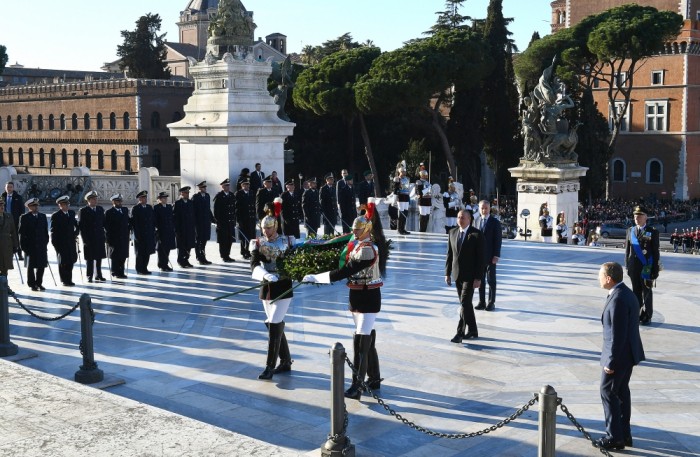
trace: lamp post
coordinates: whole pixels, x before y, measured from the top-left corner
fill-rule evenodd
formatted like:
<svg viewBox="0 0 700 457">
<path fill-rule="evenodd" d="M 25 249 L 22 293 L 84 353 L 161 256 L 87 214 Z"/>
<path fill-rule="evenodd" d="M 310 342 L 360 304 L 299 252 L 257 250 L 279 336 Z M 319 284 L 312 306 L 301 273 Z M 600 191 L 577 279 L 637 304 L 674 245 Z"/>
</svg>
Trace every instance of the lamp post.
<svg viewBox="0 0 700 457">
<path fill-rule="evenodd" d="M 521 211 L 520 216 L 520 217 L 524 219 L 524 230 L 520 232 L 520 235 L 523 236 L 525 241 L 527 241 L 528 236 L 531 236 L 531 232 L 527 227 L 527 222 L 530 216 L 530 210 L 526 208 Z"/>
</svg>

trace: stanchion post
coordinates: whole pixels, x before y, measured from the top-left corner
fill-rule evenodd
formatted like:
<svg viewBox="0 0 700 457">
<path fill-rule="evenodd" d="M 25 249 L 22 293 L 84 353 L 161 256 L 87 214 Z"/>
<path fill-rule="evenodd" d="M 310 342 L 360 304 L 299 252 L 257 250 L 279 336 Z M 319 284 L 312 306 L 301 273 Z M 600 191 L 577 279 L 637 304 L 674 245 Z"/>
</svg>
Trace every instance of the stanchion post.
<svg viewBox="0 0 700 457">
<path fill-rule="evenodd" d="M 81 295 L 79 302 L 80 307 L 81 329 L 81 350 L 83 357 L 83 363 L 75 374 L 75 381 L 84 384 L 90 384 L 99 382 L 104 379 L 104 374 L 102 370 L 98 369 L 97 364 L 94 359 L 93 333 L 92 329 L 93 325 L 93 313 L 91 305 L 91 299 L 89 295 L 85 293 Z"/>
<path fill-rule="evenodd" d="M 331 430 L 328 439 L 323 445 L 320 452 L 323 457 L 340 456 L 355 457 L 355 448 L 346 435 L 344 392 L 344 369 L 346 356 L 345 350 L 341 343 L 337 342 L 331 350 L 330 354 L 331 370 Z"/>
<path fill-rule="evenodd" d="M 555 389 L 551 386 L 545 384 L 542 388 L 539 394 L 539 434 L 538 457 L 555 457 L 556 420 L 557 396 Z"/>
<path fill-rule="evenodd" d="M 0 276 L 0 357 L 12 356 L 18 354 L 18 346 L 14 344 L 10 341 L 9 318 L 9 301 L 7 276 Z"/>
</svg>

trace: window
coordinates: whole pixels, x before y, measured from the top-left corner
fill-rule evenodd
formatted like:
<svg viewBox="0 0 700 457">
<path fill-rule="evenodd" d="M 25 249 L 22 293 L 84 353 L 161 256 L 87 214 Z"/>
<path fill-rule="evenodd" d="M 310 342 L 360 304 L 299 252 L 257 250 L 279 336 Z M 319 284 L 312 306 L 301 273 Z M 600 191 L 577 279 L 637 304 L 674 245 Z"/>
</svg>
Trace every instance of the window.
<svg viewBox="0 0 700 457">
<path fill-rule="evenodd" d="M 71 119 L 71 129 L 73 130 L 77 130 L 78 128 L 78 119 L 77 114 L 73 113 Z"/>
<path fill-rule="evenodd" d="M 117 161 L 117 154 L 116 150 L 112 150 L 110 155 L 111 157 L 111 167 L 110 167 L 112 171 L 116 171 L 117 169 L 118 162 Z"/>
<path fill-rule="evenodd" d="M 0 166 L 4 166 L 4 159 L 3 150 L 4 149 L 0 148 Z"/>
<path fill-rule="evenodd" d="M 87 168 L 91 168 L 92 167 L 91 158 L 91 152 L 88 148 L 85 152 L 85 165 Z"/>
<path fill-rule="evenodd" d="M 32 130 L 33 128 L 33 117 L 30 115 L 28 115 L 27 118 L 27 128 L 28 130 Z"/>
<path fill-rule="evenodd" d="M 98 168 L 99 170 L 103 170 L 104 168 L 104 154 L 102 150 L 99 150 L 98 153 Z"/>
<path fill-rule="evenodd" d="M 151 115 L 151 127 L 152 129 L 156 129 L 160 128 L 160 116 L 158 112 L 153 112 Z"/>
<path fill-rule="evenodd" d="M 664 83 L 664 71 L 662 70 L 655 70 L 651 72 L 651 85 L 663 85 Z"/>
<path fill-rule="evenodd" d="M 24 158 L 23 149 L 21 148 L 19 148 L 18 153 L 18 164 L 21 166 L 25 165 L 24 164 Z"/>
<path fill-rule="evenodd" d="M 97 116 L 97 129 L 99 130 L 103 129 L 103 117 L 101 113 L 98 113 Z"/>
<path fill-rule="evenodd" d="M 90 128 L 90 117 L 88 113 L 85 113 L 83 117 L 84 124 L 84 128 L 85 130 L 89 130 Z"/>
<path fill-rule="evenodd" d="M 33 148 L 29 148 L 28 153 L 28 162 L 29 166 L 34 166 L 35 164 L 34 156 L 34 152 Z"/>
<path fill-rule="evenodd" d="M 124 156 L 125 166 L 124 164 L 126 172 L 127 171 L 131 171 L 131 155 L 130 151 L 126 150 Z"/>
<path fill-rule="evenodd" d="M 600 86 L 600 80 L 597 78 L 593 78 L 592 84 L 592 88 L 599 88 Z"/>
<path fill-rule="evenodd" d="M 626 166 L 625 162 L 621 159 L 615 159 L 613 161 L 612 174 L 613 172 L 612 180 L 615 182 L 625 182 Z"/>
<path fill-rule="evenodd" d="M 38 130 L 43 130 L 44 128 L 44 120 L 43 115 L 39 115 L 38 118 Z"/>
<path fill-rule="evenodd" d="M 74 149 L 73 154 L 73 167 L 79 167 L 80 165 L 80 155 L 78 149 Z"/>
<path fill-rule="evenodd" d="M 130 117 L 128 112 L 125 112 L 123 115 L 123 128 L 124 130 L 128 130 L 130 127 Z"/>
<path fill-rule="evenodd" d="M 23 120 L 21 115 L 18 115 L 17 118 L 17 130 L 22 130 L 23 126 Z"/>
<path fill-rule="evenodd" d="M 2 130 L 2 119 L 0 116 L 0 130 Z"/>
<path fill-rule="evenodd" d="M 115 130 L 116 128 L 116 116 L 114 112 L 110 113 L 109 123 L 109 127 L 111 130 Z"/>
<path fill-rule="evenodd" d="M 6 119 L 6 125 L 7 123 L 6 129 L 9 130 L 7 131 L 12 130 L 12 119 L 10 115 L 8 115 Z"/>
<path fill-rule="evenodd" d="M 65 114 L 61 114 L 60 117 L 60 130 L 65 130 L 66 128 L 66 118 Z"/>
<path fill-rule="evenodd" d="M 613 121 L 617 113 L 619 113 L 624 108 L 625 102 L 621 101 L 616 101 L 614 105 L 611 105 L 609 117 L 609 127 L 612 131 L 613 127 Z M 620 132 L 629 132 L 629 118 L 632 105 L 628 105 L 627 109 L 624 115 L 620 121 Z"/>
<path fill-rule="evenodd" d="M 67 168 L 68 164 L 68 160 L 67 151 L 66 149 L 62 149 L 61 154 L 61 162 L 62 168 Z"/>
<path fill-rule="evenodd" d="M 12 148 L 8 148 L 8 164 L 10 165 L 14 165 L 14 153 Z"/>
<path fill-rule="evenodd" d="M 39 151 L 39 166 L 41 167 L 45 167 L 45 152 L 42 147 Z"/>
<path fill-rule="evenodd" d="M 49 165 L 51 168 L 55 168 L 56 166 L 56 153 L 54 149 L 53 148 L 50 150 L 49 157 Z"/>
<path fill-rule="evenodd" d="M 652 159 L 647 162 L 646 171 L 646 183 L 653 184 L 663 184 L 663 165 L 658 159 Z"/>
<path fill-rule="evenodd" d="M 616 86 L 619 87 L 625 87 L 628 79 L 628 73 L 626 72 L 619 72 L 616 76 Z"/>
<path fill-rule="evenodd" d="M 152 166 L 159 169 L 161 168 L 162 162 L 161 152 L 159 149 L 155 149 L 152 154 Z"/>
<path fill-rule="evenodd" d="M 646 131 L 667 131 L 667 101 L 648 101 L 645 103 L 646 111 Z"/>
</svg>

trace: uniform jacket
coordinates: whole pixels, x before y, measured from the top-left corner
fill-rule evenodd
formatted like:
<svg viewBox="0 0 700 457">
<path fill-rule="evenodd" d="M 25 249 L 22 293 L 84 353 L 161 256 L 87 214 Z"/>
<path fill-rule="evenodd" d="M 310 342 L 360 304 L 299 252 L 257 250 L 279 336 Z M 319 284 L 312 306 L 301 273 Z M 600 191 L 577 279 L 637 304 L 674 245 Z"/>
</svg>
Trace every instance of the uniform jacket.
<svg viewBox="0 0 700 457">
<path fill-rule="evenodd" d="M 302 216 L 301 202 L 297 193 L 290 193 L 289 191 L 285 191 L 282 195 L 282 218 L 285 225 L 296 225 L 298 226 Z"/>
<path fill-rule="evenodd" d="M 65 213 L 59 210 L 51 215 L 51 226 L 50 230 L 51 236 L 51 241 L 58 255 L 58 262 L 63 265 L 74 264 L 77 260 L 77 238 L 79 234 L 79 229 L 74 210 L 69 210 Z"/>
<path fill-rule="evenodd" d="M 134 235 L 135 247 L 135 251 L 148 255 L 155 253 L 155 233 L 153 207 L 147 204 L 145 205 L 138 204 L 131 209 L 131 227 Z"/>
<path fill-rule="evenodd" d="M 48 225 L 48 221 L 46 215 L 38 212 L 36 216 L 30 213 L 24 213 L 20 218 L 20 224 L 18 229 L 20 246 L 25 255 L 28 259 L 28 268 L 45 268 L 48 262 L 47 247 L 49 242 Z"/>
<path fill-rule="evenodd" d="M 465 282 L 470 282 L 476 279 L 482 280 L 485 267 L 484 244 L 483 234 L 477 229 L 469 225 L 460 248 L 457 247 L 460 228 L 456 227 L 449 231 L 448 242 L 447 257 L 445 267 L 445 276 L 452 276 L 456 281 Z"/>
<path fill-rule="evenodd" d="M 112 207 L 105 212 L 105 227 L 106 242 L 110 251 L 110 257 L 116 259 L 125 259 L 129 257 L 129 239 L 130 225 L 129 212 L 128 208 L 122 206 L 118 208 Z"/>
<path fill-rule="evenodd" d="M 624 283 L 619 283 L 608 296 L 601 320 L 603 327 L 603 346 L 601 351 L 600 366 L 615 370 L 625 368 L 645 360 L 645 356 L 639 331 L 639 304 L 635 295 Z"/>
<path fill-rule="evenodd" d="M 207 241 L 211 239 L 211 223 L 216 221 L 211 209 L 211 199 L 208 193 L 201 194 L 203 193 L 197 192 L 191 199 L 194 208 L 195 218 L 195 230 L 197 239 Z"/>
<path fill-rule="evenodd" d="M 19 243 L 16 229 L 12 215 L 5 213 L 0 213 L 0 271 L 5 271 L 13 268 L 13 255 L 19 247 Z"/>
<path fill-rule="evenodd" d="M 368 197 L 374 197 L 374 182 L 365 180 L 357 185 L 357 196 L 359 200 L 360 205 L 367 204 Z"/>
<path fill-rule="evenodd" d="M 321 208 L 321 211 L 325 217 L 332 223 L 335 224 L 337 220 L 338 203 L 336 197 L 335 187 L 327 184 L 321 187 L 319 195 L 319 200 Z"/>
<path fill-rule="evenodd" d="M 647 261 L 652 260 L 651 275 L 651 279 L 657 279 L 659 271 L 659 232 L 653 227 L 647 224 L 642 231 L 641 237 L 637 235 L 637 227 L 633 226 L 628 229 L 625 245 L 625 265 L 630 276 L 637 276 L 641 275 L 643 266 L 634 249 L 631 242 L 631 237 L 638 237 L 640 246 Z"/>
<path fill-rule="evenodd" d="M 317 228 L 320 226 L 321 210 L 318 193 L 317 189 L 310 189 L 305 190 L 302 196 L 302 206 L 304 217 L 304 222 L 310 226 Z"/>
<path fill-rule="evenodd" d="M 180 249 L 191 249 L 195 247 L 195 220 L 194 205 L 190 199 L 186 200 L 181 198 L 175 202 L 173 214 L 177 246 Z"/>
<path fill-rule="evenodd" d="M 171 250 L 176 248 L 176 242 L 173 211 L 173 206 L 169 204 L 163 205 L 159 203 L 154 206 L 154 220 L 156 243 L 160 249 Z"/>
<path fill-rule="evenodd" d="M 246 193 L 243 189 L 237 191 L 235 195 L 236 201 L 236 219 L 239 225 L 243 227 L 250 225 L 255 226 L 256 221 L 255 200 L 254 194 L 250 191 Z"/>
<path fill-rule="evenodd" d="M 484 238 L 484 257 L 486 265 L 490 264 L 493 257 L 501 257 L 502 235 L 502 230 L 500 221 L 496 218 L 492 216 L 489 216 L 486 221 L 485 225 L 482 230 Z M 480 214 L 476 217 L 473 225 L 478 228 L 482 217 Z"/>
<path fill-rule="evenodd" d="M 235 234 L 236 218 L 236 197 L 234 193 L 230 192 L 226 193 L 222 190 L 215 195 L 214 200 L 214 216 L 216 223 L 217 240 L 220 241 L 224 239 L 233 239 Z"/>
<path fill-rule="evenodd" d="M 273 189 L 267 190 L 269 189 L 262 188 L 257 191 L 255 198 L 255 202 L 256 214 L 258 220 L 262 219 L 266 215 L 264 211 L 265 205 L 267 203 L 272 203 L 275 198 L 279 196 Z"/>
<path fill-rule="evenodd" d="M 105 214 L 104 210 L 101 206 L 97 206 L 93 209 L 87 205 L 79 210 L 79 227 L 84 247 L 84 251 L 83 256 L 86 261 L 102 259 L 106 257 L 105 248 L 105 228 L 104 230 Z"/>
</svg>

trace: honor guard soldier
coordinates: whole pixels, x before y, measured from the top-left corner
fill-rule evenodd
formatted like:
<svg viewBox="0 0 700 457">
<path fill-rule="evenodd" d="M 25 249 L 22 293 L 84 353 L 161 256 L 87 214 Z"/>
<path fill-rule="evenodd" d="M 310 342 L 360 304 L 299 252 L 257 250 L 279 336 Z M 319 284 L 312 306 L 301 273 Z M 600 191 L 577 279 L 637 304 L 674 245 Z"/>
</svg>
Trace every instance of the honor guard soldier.
<svg viewBox="0 0 700 457">
<path fill-rule="evenodd" d="M 96 282 L 103 282 L 107 280 L 102 276 L 101 265 L 102 259 L 106 258 L 105 245 L 105 231 L 104 226 L 105 218 L 104 209 L 97 205 L 98 194 L 94 191 L 90 191 L 84 197 L 88 204 L 79 210 L 79 228 L 84 248 L 84 252 L 83 257 L 86 264 L 86 274 L 88 282 L 93 282 L 93 277 Z"/>
<path fill-rule="evenodd" d="M 411 192 L 411 196 L 417 200 L 420 217 L 419 224 L 419 232 L 426 232 L 428 227 L 432 206 L 431 189 L 432 187 L 428 180 L 428 172 L 422 168 L 419 173 L 419 178 L 416 182 Z"/>
<path fill-rule="evenodd" d="M 406 230 L 406 224 L 408 215 L 408 211 L 410 203 L 411 184 L 406 172 L 405 164 L 397 167 L 397 174 L 394 180 L 394 192 L 398 199 L 398 233 L 406 235 L 411 233 Z"/>
<path fill-rule="evenodd" d="M 638 300 L 641 309 L 640 322 L 644 325 L 650 324 L 653 311 L 653 296 L 652 289 L 659 273 L 659 233 L 654 227 L 647 225 L 648 210 L 643 206 L 638 204 L 633 211 L 635 225 L 628 229 L 625 247 L 625 256 L 627 272 L 631 282 L 633 291 Z"/>
<path fill-rule="evenodd" d="M 678 252 L 678 247 L 679 245 L 682 241 L 681 235 L 678 233 L 678 229 L 676 228 L 670 237 L 670 242 L 673 246 L 673 252 L 676 253 Z"/>
<path fill-rule="evenodd" d="M 195 256 L 200 265 L 208 265 L 212 263 L 206 259 L 206 242 L 211 239 L 211 224 L 216 221 L 211 209 L 211 200 L 210 195 L 206 192 L 207 186 L 206 180 L 197 185 L 199 192 L 194 195 L 191 200 L 194 208 L 195 244 Z"/>
<path fill-rule="evenodd" d="M 141 191 L 136 196 L 138 200 L 138 204 L 133 207 L 131 213 L 131 226 L 134 239 L 134 248 L 136 256 L 135 267 L 137 274 L 150 275 L 151 273 L 148 269 L 150 257 L 155 251 L 155 234 L 153 208 L 146 203 L 148 191 Z"/>
<path fill-rule="evenodd" d="M 338 212 L 336 194 L 335 190 L 333 173 L 327 173 L 324 178 L 326 183 L 321 189 L 319 193 L 319 201 L 322 215 L 324 230 L 324 235 L 331 235 L 335 233 L 335 226 L 337 223 L 337 216 Z"/>
<path fill-rule="evenodd" d="M 318 192 L 316 188 L 316 177 L 307 179 L 309 188 L 305 190 L 302 196 L 302 208 L 304 217 L 304 221 L 308 234 L 312 234 L 316 237 L 321 221 L 321 210 Z"/>
<path fill-rule="evenodd" d="M 15 229 L 18 229 L 20 216 L 25 212 L 25 205 L 22 197 L 18 192 L 14 190 L 14 183 L 10 181 L 5 184 L 5 190 L 0 198 L 5 201 L 5 209 L 4 211 L 12 215 Z M 22 253 L 19 249 L 18 256 L 19 260 L 23 260 Z"/>
<path fill-rule="evenodd" d="M 46 215 L 39 212 L 39 198 L 31 198 L 24 204 L 30 211 L 20 216 L 18 229 L 20 248 L 24 253 L 26 258 L 27 272 L 27 284 L 34 291 L 44 291 L 43 282 L 43 274 L 48 263 L 47 248 L 49 242 L 48 227 L 48 223 Z"/>
<path fill-rule="evenodd" d="M 447 191 L 443 195 L 443 203 L 445 210 L 446 225 L 445 226 L 446 233 L 449 233 L 451 229 L 457 226 L 457 216 L 459 211 L 462 207 L 462 203 L 459 194 L 456 190 L 456 186 L 453 182 L 449 182 Z"/>
<path fill-rule="evenodd" d="M 264 179 L 262 188 L 258 189 L 255 195 L 255 199 L 256 213 L 258 220 L 262 219 L 265 215 L 265 211 L 264 209 L 267 203 L 272 203 L 275 198 L 279 196 L 272 188 L 272 181 L 270 177 Z"/>
<path fill-rule="evenodd" d="M 157 197 L 158 202 L 154 207 L 154 219 L 156 246 L 158 261 L 158 266 L 161 271 L 166 272 L 174 271 L 169 264 L 169 255 L 171 250 L 176 248 L 176 241 L 174 223 L 173 206 L 167 203 L 169 195 L 165 192 L 160 192 Z"/>
<path fill-rule="evenodd" d="M 111 263 L 111 274 L 112 278 L 123 279 L 127 278 L 125 268 L 126 259 L 129 257 L 129 239 L 130 225 L 129 212 L 127 208 L 122 206 L 123 198 L 121 194 L 118 193 L 111 196 L 112 207 L 105 212 L 105 230 L 108 255 Z"/>
<path fill-rule="evenodd" d="M 51 215 L 51 241 L 57 254 L 59 278 L 64 286 L 74 286 L 72 279 L 72 273 L 73 267 L 77 259 L 77 248 L 79 228 L 74 211 L 69 209 L 69 196 L 61 196 L 56 201 L 59 209 Z"/>
<path fill-rule="evenodd" d="M 338 204 L 341 216 L 342 232 L 345 233 L 349 233 L 352 229 L 352 225 L 357 215 L 356 202 L 355 187 L 353 184 L 353 178 L 351 175 L 347 175 L 344 180 L 344 185 L 338 189 L 337 193 L 338 197 Z"/>
<path fill-rule="evenodd" d="M 288 237 L 300 238 L 300 228 L 299 226 L 302 215 L 301 201 L 295 187 L 295 183 L 293 179 L 289 179 L 285 184 L 286 191 L 281 195 L 282 203 L 282 210 L 283 234 Z"/>
<path fill-rule="evenodd" d="M 179 189 L 180 197 L 174 204 L 174 221 L 178 256 L 177 261 L 180 266 L 184 268 L 192 268 L 193 266 L 189 261 L 191 249 L 195 247 L 195 216 L 193 204 L 189 197 L 191 186 L 186 186 Z"/>
<path fill-rule="evenodd" d="M 235 262 L 230 256 L 231 247 L 236 237 L 236 199 L 235 194 L 230 191 L 230 179 L 227 178 L 220 183 L 222 190 L 215 195 L 214 200 L 214 216 L 216 223 L 217 243 L 218 241 L 220 256 L 224 262 Z"/>
<path fill-rule="evenodd" d="M 240 237 L 240 244 L 241 254 L 244 259 L 250 259 L 251 255 L 249 249 L 250 241 L 255 238 L 256 230 L 256 220 L 255 197 L 250 190 L 250 183 L 247 179 L 240 182 L 241 189 L 237 191 L 235 195 L 236 203 L 236 219 L 238 226 Z"/>
</svg>

